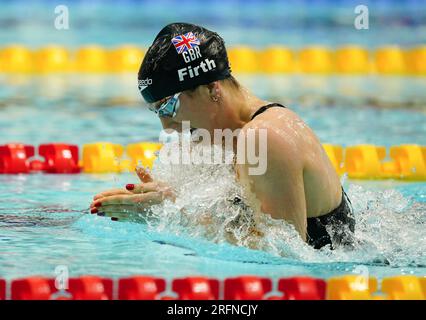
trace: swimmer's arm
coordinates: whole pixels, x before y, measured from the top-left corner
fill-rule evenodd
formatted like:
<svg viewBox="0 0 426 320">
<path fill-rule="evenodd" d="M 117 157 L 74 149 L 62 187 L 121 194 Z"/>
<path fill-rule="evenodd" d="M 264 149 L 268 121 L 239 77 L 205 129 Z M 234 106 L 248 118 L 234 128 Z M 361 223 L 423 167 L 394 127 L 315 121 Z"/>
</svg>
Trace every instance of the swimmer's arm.
<svg viewBox="0 0 426 320">
<path fill-rule="evenodd" d="M 249 165 L 246 157 L 245 164 L 237 164 L 237 177 L 246 190 L 247 194 L 255 198 L 260 205 L 260 211 L 269 214 L 276 219 L 283 219 L 293 224 L 295 228 L 300 234 L 304 241 L 306 241 L 307 218 L 303 177 L 303 167 L 296 144 L 283 138 L 282 132 L 278 133 L 274 128 L 267 128 L 263 122 L 261 128 L 266 130 L 267 138 L 266 155 L 261 155 L 264 163 L 266 164 L 266 170 L 263 174 L 257 175 L 249 174 L 249 168 L 260 167 L 259 164 L 253 165 Z M 247 129 L 255 129 L 256 144 L 260 143 L 259 136 L 258 125 L 254 120 L 242 129 L 242 133 L 247 137 Z M 240 135 L 239 139 L 244 136 Z"/>
</svg>

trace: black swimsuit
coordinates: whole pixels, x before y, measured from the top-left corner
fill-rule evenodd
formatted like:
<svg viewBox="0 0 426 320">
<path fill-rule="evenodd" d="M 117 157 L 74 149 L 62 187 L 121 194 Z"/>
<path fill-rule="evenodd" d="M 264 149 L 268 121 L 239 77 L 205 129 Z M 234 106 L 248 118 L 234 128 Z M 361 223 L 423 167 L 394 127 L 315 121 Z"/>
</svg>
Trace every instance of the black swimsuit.
<svg viewBox="0 0 426 320">
<path fill-rule="evenodd" d="M 351 203 L 342 186 L 342 200 L 338 207 L 333 210 L 329 213 L 318 217 L 307 218 L 307 243 L 316 249 L 319 249 L 324 246 L 329 244 L 332 249 L 333 249 L 332 243 L 347 245 L 353 243 L 353 235 L 355 228 L 355 221 L 353 215 Z M 252 119 L 272 107 L 278 107 L 287 108 L 279 103 L 271 103 L 258 109 L 251 118 Z"/>
</svg>

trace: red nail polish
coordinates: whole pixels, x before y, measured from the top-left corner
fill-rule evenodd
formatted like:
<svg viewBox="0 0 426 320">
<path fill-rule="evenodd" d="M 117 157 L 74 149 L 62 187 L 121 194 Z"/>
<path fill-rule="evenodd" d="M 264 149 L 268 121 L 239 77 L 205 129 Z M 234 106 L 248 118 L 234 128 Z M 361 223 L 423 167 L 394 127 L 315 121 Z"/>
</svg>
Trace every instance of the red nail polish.
<svg viewBox="0 0 426 320">
<path fill-rule="evenodd" d="M 135 185 L 133 184 L 127 184 L 126 187 L 127 191 L 128 189 L 129 191 L 134 189 Z"/>
<path fill-rule="evenodd" d="M 95 207 L 100 207 L 101 206 L 101 202 L 97 202 L 96 204 L 95 202 Z"/>
<path fill-rule="evenodd" d="M 94 208 L 92 209 L 91 210 L 91 214 L 94 214 L 98 212 L 99 211 L 95 208 Z"/>
</svg>

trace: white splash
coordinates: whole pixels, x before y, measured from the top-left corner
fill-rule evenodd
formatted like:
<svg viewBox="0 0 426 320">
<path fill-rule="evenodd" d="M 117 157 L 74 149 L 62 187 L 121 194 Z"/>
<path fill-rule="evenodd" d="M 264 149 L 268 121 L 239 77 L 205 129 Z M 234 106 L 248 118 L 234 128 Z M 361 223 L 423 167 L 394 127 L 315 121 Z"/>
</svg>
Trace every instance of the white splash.
<svg viewBox="0 0 426 320">
<path fill-rule="evenodd" d="M 237 195 L 244 201 L 244 193 L 242 188 L 236 181 L 232 165 L 220 164 L 197 164 L 185 165 L 165 164 L 156 161 L 152 173 L 156 179 L 166 182 L 176 190 L 177 198 L 175 203 L 168 201 L 161 205 L 153 207 L 152 216 L 147 222 L 148 226 L 156 231 L 164 231 L 196 238 L 200 237 L 218 243 L 231 242 L 237 245 L 262 250 L 274 255 L 293 258 L 301 261 L 322 263 L 333 262 L 383 263 L 392 266 L 407 266 L 426 265 L 425 255 L 426 249 L 426 234 L 424 230 L 426 205 L 410 201 L 396 190 L 372 191 L 353 184 L 346 190 L 353 205 L 356 222 L 354 238 L 356 242 L 353 248 L 338 247 L 332 251 L 328 246 L 316 251 L 302 240 L 293 226 L 282 220 L 272 219 L 267 213 L 256 218 L 256 226 L 257 232 L 253 232 L 251 216 L 253 212 L 250 208 L 243 210 L 242 206 L 232 203 Z M 180 148 L 177 142 L 170 142 L 176 144 L 171 148 Z"/>
</svg>

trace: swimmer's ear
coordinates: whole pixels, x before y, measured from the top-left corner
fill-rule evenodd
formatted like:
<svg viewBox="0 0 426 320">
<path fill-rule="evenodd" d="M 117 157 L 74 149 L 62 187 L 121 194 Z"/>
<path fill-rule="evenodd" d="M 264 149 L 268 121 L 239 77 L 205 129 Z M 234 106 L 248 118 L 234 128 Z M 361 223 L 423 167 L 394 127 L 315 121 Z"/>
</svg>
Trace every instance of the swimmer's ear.
<svg viewBox="0 0 426 320">
<path fill-rule="evenodd" d="M 141 167 L 137 167 L 135 170 L 139 178 L 143 183 L 152 182 L 153 180 L 153 179 L 148 169 Z"/>
<path fill-rule="evenodd" d="M 220 86 L 218 81 L 214 81 L 206 85 L 209 93 L 210 98 L 215 102 L 218 102 L 220 98 Z"/>
</svg>

